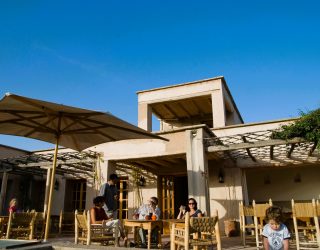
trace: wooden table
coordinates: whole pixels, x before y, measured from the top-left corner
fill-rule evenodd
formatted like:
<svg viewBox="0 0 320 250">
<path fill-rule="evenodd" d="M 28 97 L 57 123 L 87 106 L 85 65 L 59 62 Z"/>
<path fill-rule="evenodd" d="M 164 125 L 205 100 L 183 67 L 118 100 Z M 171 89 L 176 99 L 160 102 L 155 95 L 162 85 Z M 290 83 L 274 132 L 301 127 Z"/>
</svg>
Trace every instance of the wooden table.
<svg viewBox="0 0 320 250">
<path fill-rule="evenodd" d="M 174 223 L 176 223 L 178 228 L 183 228 L 185 223 L 185 219 L 164 219 L 162 220 L 163 222 L 163 234 L 168 235 L 170 235 L 171 230 L 173 222 Z"/>
<path fill-rule="evenodd" d="M 148 241 L 147 248 L 150 249 L 151 247 L 151 234 L 152 230 L 158 227 L 159 232 L 158 236 L 159 236 L 158 240 L 158 244 L 161 248 L 162 243 L 161 238 L 161 233 L 162 227 L 163 225 L 162 220 L 124 220 L 124 227 L 132 227 L 134 230 L 134 235 L 136 235 L 136 229 L 138 228 L 142 228 L 148 231 L 147 243 Z"/>
</svg>

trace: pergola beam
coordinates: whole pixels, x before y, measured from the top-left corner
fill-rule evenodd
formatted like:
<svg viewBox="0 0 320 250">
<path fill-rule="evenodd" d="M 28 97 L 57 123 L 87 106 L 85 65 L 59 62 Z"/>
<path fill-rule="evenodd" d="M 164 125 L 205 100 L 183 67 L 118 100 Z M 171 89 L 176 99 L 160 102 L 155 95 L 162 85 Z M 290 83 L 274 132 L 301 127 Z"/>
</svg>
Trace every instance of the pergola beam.
<svg viewBox="0 0 320 250">
<path fill-rule="evenodd" d="M 96 162 L 97 156 L 96 152 L 89 151 L 81 153 L 77 152 L 67 152 L 58 154 L 57 169 L 57 174 L 69 174 L 76 177 L 83 176 L 87 176 L 84 178 L 93 178 L 94 166 Z M 18 174 L 22 173 L 42 175 L 46 172 L 45 168 L 51 168 L 53 158 L 53 154 L 49 153 L 47 154 L 38 154 L 24 155 L 16 157 L 3 159 L 0 160 L 0 169 L 8 169 L 10 166 L 10 172 L 14 174 Z"/>
<path fill-rule="evenodd" d="M 251 152 L 249 148 L 246 148 L 247 153 L 252 160 L 252 161 L 256 162 L 256 161 L 255 157 L 251 154 Z M 244 143 L 248 143 L 248 142 L 245 136 L 242 136 L 242 141 L 243 139 Z"/>
<path fill-rule="evenodd" d="M 32 163 L 28 162 L 24 162 L 17 165 L 19 167 L 50 167 L 52 166 L 52 162 L 50 161 L 45 161 L 43 162 L 36 162 Z M 77 164 L 86 163 L 93 164 L 94 162 L 95 161 L 89 160 L 81 160 L 83 161 L 77 160 L 57 160 L 57 165 L 66 165 Z"/>
<path fill-rule="evenodd" d="M 270 148 L 270 159 L 273 160 L 274 156 L 274 145 L 271 145 Z"/>
<path fill-rule="evenodd" d="M 289 151 L 288 151 L 286 156 L 288 157 L 286 158 L 291 158 L 291 155 L 296 145 L 295 143 L 292 143 L 290 147 Z"/>
<path fill-rule="evenodd" d="M 257 148 L 269 146 L 273 146 L 287 144 L 292 144 L 305 142 L 305 140 L 301 138 L 295 138 L 288 140 L 272 139 L 264 141 L 248 142 L 234 144 L 228 145 L 221 145 L 209 146 L 207 149 L 208 152 L 213 152 L 226 151 L 244 149 Z"/>
<path fill-rule="evenodd" d="M 314 142 L 313 146 L 311 148 L 308 153 L 308 156 L 311 156 L 316 148 L 318 144 L 318 141 Z"/>
</svg>

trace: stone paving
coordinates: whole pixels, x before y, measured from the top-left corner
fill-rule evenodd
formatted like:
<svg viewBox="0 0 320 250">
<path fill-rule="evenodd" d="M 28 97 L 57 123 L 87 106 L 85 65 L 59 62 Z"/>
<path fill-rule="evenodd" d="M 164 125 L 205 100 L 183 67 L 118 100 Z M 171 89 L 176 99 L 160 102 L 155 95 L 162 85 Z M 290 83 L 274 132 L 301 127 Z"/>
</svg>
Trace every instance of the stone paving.
<svg viewBox="0 0 320 250">
<path fill-rule="evenodd" d="M 52 245 L 55 250 L 62 250 L 83 249 L 104 249 L 108 248 L 109 249 L 115 249 L 122 250 L 129 249 L 122 246 L 123 243 L 120 240 L 120 247 L 117 248 L 112 246 L 103 246 L 96 244 L 95 244 L 88 246 L 80 244 L 76 245 L 75 243 L 74 245 L 74 238 L 72 237 L 64 237 L 62 238 L 51 238 L 50 241 Z M 243 249 L 244 250 L 251 250 L 256 249 L 255 245 L 246 246 L 246 247 L 242 246 L 241 240 L 240 237 L 224 237 L 224 236 L 221 238 L 222 242 L 222 249 L 231 250 Z M 165 237 L 163 240 L 164 249 L 169 249 L 170 245 L 168 244 L 169 238 Z M 133 249 L 139 249 L 137 248 L 130 248 Z"/>
</svg>

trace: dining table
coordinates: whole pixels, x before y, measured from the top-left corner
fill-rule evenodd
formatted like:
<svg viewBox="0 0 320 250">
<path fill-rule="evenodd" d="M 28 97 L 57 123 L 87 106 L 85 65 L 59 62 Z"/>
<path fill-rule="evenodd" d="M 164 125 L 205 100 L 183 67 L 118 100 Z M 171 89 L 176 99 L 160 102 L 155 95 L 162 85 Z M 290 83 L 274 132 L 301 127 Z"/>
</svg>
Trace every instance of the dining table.
<svg viewBox="0 0 320 250">
<path fill-rule="evenodd" d="M 141 228 L 148 231 L 147 240 L 147 248 L 150 249 L 151 249 L 151 233 L 153 229 L 157 229 L 159 237 L 158 238 L 158 247 L 161 248 L 162 246 L 161 233 L 163 226 L 163 221 L 161 220 L 148 220 L 126 219 L 125 221 L 124 219 L 123 225 L 125 228 L 128 227 L 133 228 L 133 229 L 135 240 L 136 242 L 137 229 L 140 228 Z"/>
</svg>

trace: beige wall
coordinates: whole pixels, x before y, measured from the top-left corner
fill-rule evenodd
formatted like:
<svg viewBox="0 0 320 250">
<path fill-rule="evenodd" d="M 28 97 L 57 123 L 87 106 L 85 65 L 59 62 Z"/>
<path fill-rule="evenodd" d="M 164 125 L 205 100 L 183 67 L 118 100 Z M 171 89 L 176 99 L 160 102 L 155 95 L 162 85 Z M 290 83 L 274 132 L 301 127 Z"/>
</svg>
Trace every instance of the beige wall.
<svg viewBox="0 0 320 250">
<path fill-rule="evenodd" d="M 164 155 L 180 154 L 186 152 L 185 137 L 185 131 L 180 131 L 178 132 L 173 132 L 169 134 L 160 134 L 161 137 L 168 138 L 170 141 L 166 141 L 157 139 L 150 139 L 132 140 L 120 141 L 109 143 L 102 144 L 95 147 L 89 148 L 92 150 L 103 153 L 106 160 L 136 159 L 136 158 L 157 156 Z"/>
<path fill-rule="evenodd" d="M 52 202 L 51 215 L 59 215 L 61 210 L 65 209 L 64 208 L 65 190 L 66 183 L 66 179 L 64 178 L 60 175 L 56 175 L 56 179 L 59 183 L 59 190 L 53 190 L 53 198 Z"/>
<path fill-rule="evenodd" d="M 213 133 L 218 137 L 228 136 L 240 134 L 256 132 L 260 131 L 273 130 L 278 129 L 283 125 L 287 124 L 294 121 L 296 119 L 285 119 L 281 120 L 269 121 L 264 122 L 254 123 L 250 123 L 237 125 L 233 125 L 221 128 L 216 128 L 212 129 Z"/>
<path fill-rule="evenodd" d="M 210 200 L 211 214 L 213 213 L 213 209 L 218 209 L 219 216 L 221 220 L 230 219 L 238 219 L 239 215 L 238 208 L 239 201 L 243 199 L 242 191 L 241 174 L 240 169 L 236 168 L 227 168 L 223 169 L 224 177 L 224 183 L 219 183 L 218 178 L 219 169 L 218 166 L 213 167 L 209 165 L 210 171 L 209 170 L 210 178 L 209 176 L 210 182 L 209 186 L 210 196 Z"/>
<path fill-rule="evenodd" d="M 320 170 L 319 166 L 315 167 L 299 166 L 301 167 L 287 168 L 281 168 L 277 169 L 273 168 L 265 169 L 251 169 L 246 170 L 247 181 L 248 187 L 249 201 L 255 200 L 259 201 L 267 201 L 270 197 L 274 201 L 290 201 L 291 199 L 300 200 L 311 200 L 312 198 L 319 199 L 320 197 Z M 295 182 L 294 180 L 297 174 L 299 174 L 301 178 L 301 182 Z M 269 178 L 270 184 L 265 183 L 265 178 Z"/>
</svg>

